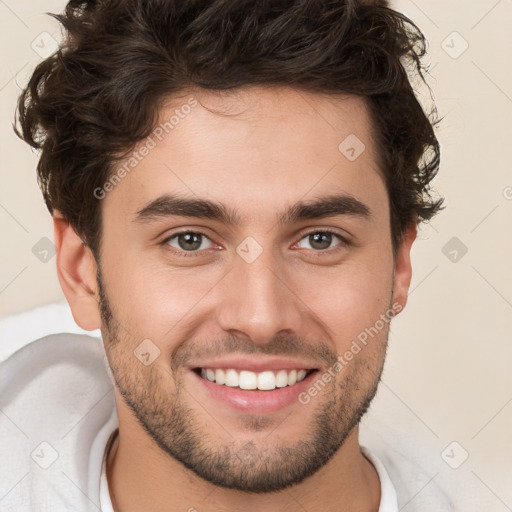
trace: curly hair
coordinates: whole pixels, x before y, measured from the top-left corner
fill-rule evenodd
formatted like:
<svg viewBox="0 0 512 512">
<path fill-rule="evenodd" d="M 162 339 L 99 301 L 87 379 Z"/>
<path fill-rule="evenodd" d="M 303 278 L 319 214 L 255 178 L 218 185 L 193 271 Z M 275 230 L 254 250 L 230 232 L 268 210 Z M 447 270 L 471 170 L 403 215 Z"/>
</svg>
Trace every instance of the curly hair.
<svg viewBox="0 0 512 512">
<path fill-rule="evenodd" d="M 190 88 L 228 90 L 256 84 L 284 85 L 312 92 L 350 94 L 364 97 L 372 119 L 381 170 L 385 178 L 389 199 L 392 244 L 395 251 L 409 225 L 428 220 L 442 208 L 443 199 L 434 200 L 430 194 L 430 183 L 438 171 L 440 160 L 440 146 L 433 130 L 438 122 L 435 105 L 427 116 L 417 98 L 409 77 L 411 71 L 425 83 L 423 58 L 428 44 L 420 29 L 406 16 L 391 9 L 384 0 L 70 0 L 62 15 L 48 13 L 63 25 L 66 36 L 56 52 L 38 65 L 18 100 L 15 131 L 20 138 L 41 151 L 37 167 L 38 182 L 50 213 L 59 209 L 98 260 L 102 224 L 100 203 L 93 191 L 109 180 L 115 162 L 151 133 L 158 118 L 158 113 L 165 100 Z"/>
</svg>

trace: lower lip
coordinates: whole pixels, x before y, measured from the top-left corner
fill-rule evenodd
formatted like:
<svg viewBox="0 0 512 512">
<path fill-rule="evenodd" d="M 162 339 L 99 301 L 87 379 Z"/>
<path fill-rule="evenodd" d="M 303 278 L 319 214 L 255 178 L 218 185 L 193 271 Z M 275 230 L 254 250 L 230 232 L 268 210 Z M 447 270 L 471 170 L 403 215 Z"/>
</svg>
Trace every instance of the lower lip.
<svg viewBox="0 0 512 512">
<path fill-rule="evenodd" d="M 210 395 L 216 399 L 225 403 L 234 409 L 246 413 L 253 413 L 258 414 L 275 412 L 295 403 L 299 402 L 298 396 L 308 388 L 318 372 L 318 369 L 307 375 L 305 379 L 293 385 L 266 391 L 258 390 L 244 390 L 237 387 L 231 387 L 224 385 L 220 385 L 203 378 L 193 371 L 190 371 L 194 376 Z"/>
</svg>

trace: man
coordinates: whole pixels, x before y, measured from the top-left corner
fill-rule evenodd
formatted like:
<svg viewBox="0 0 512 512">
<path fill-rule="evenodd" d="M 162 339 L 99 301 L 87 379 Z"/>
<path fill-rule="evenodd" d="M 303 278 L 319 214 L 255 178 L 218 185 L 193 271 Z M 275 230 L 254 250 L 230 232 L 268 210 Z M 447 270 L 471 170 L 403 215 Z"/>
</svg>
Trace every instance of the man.
<svg viewBox="0 0 512 512">
<path fill-rule="evenodd" d="M 430 219 L 442 206 L 429 197 L 429 184 L 439 168 L 439 148 L 432 125 L 416 99 L 403 66 L 410 61 L 420 73 L 425 40 L 413 23 L 381 1 L 205 1 L 137 0 L 90 2 L 71 0 L 60 19 L 68 35 L 59 51 L 38 65 L 19 102 L 19 136 L 41 151 L 38 174 L 43 194 L 54 220 L 58 277 L 77 324 L 87 330 L 101 329 L 104 349 L 92 338 L 64 335 L 40 339 L 12 356 L 4 365 L 0 405 L 27 438 L 14 447 L 19 431 L 8 433 L 11 488 L 1 503 L 6 510 L 199 511 L 398 511 L 397 489 L 407 485 L 407 474 L 392 478 L 372 449 L 359 445 L 359 423 L 375 395 L 383 367 L 391 319 L 405 307 L 411 276 L 410 252 L 419 221 Z M 432 498 L 430 510 L 448 510 L 445 498 L 439 493 Z M 371 339 L 360 335 L 373 328 Z"/>
</svg>

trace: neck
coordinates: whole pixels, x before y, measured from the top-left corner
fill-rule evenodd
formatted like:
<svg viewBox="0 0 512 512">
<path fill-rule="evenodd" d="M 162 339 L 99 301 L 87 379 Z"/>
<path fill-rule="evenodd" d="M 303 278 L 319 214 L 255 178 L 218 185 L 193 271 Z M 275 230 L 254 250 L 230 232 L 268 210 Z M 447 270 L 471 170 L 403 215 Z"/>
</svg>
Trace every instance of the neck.
<svg viewBox="0 0 512 512">
<path fill-rule="evenodd" d="M 263 509 L 268 512 L 297 512 L 301 511 L 318 512 L 327 510 L 377 512 L 380 501 L 380 482 L 374 467 L 363 455 L 358 445 L 358 427 L 354 428 L 341 447 L 325 466 L 299 484 L 278 492 L 258 495 L 218 487 L 200 478 L 160 449 L 142 429 L 123 430 L 120 424 L 119 433 L 112 446 L 107 463 L 107 476 L 111 498 L 115 512 L 133 512 L 143 510 L 155 512 L 172 512 L 178 510 L 194 512 L 234 511 L 259 512 Z"/>
</svg>

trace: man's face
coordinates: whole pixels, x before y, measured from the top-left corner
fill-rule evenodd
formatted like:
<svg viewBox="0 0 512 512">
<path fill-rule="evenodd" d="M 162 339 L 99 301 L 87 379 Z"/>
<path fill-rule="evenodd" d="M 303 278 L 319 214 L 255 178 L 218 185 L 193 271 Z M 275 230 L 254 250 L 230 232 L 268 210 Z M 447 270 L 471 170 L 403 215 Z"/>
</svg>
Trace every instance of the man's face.
<svg viewBox="0 0 512 512">
<path fill-rule="evenodd" d="M 384 359 L 389 323 L 377 321 L 392 308 L 394 271 L 387 190 L 377 167 L 369 118 L 363 100 L 353 97 L 335 99 L 285 88 L 275 89 L 254 88 L 227 94 L 191 93 L 160 112 L 163 123 L 179 110 L 169 133 L 153 134 L 147 153 L 101 202 L 103 223 L 101 255 L 102 331 L 109 363 L 120 394 L 118 409 L 125 428 L 148 434 L 161 449 L 201 477 L 217 485 L 253 492 L 275 491 L 299 482 L 322 467 L 354 429 L 376 391 Z M 222 206 L 237 219 L 223 219 L 209 211 L 206 216 L 172 215 L 164 200 L 146 207 L 166 195 L 188 200 L 206 200 Z M 284 215 L 293 205 L 346 195 L 360 203 L 339 201 L 325 213 L 297 208 Z M 201 378 L 201 367 L 210 377 L 227 378 L 231 386 Z M 294 384 L 294 370 L 306 370 L 306 378 Z M 191 108 L 181 108 L 192 95 L 198 103 Z M 343 363 L 335 362 L 349 350 L 354 355 Z M 364 345 L 360 334 L 373 327 Z M 255 385 L 276 389 L 239 389 Z"/>
</svg>

